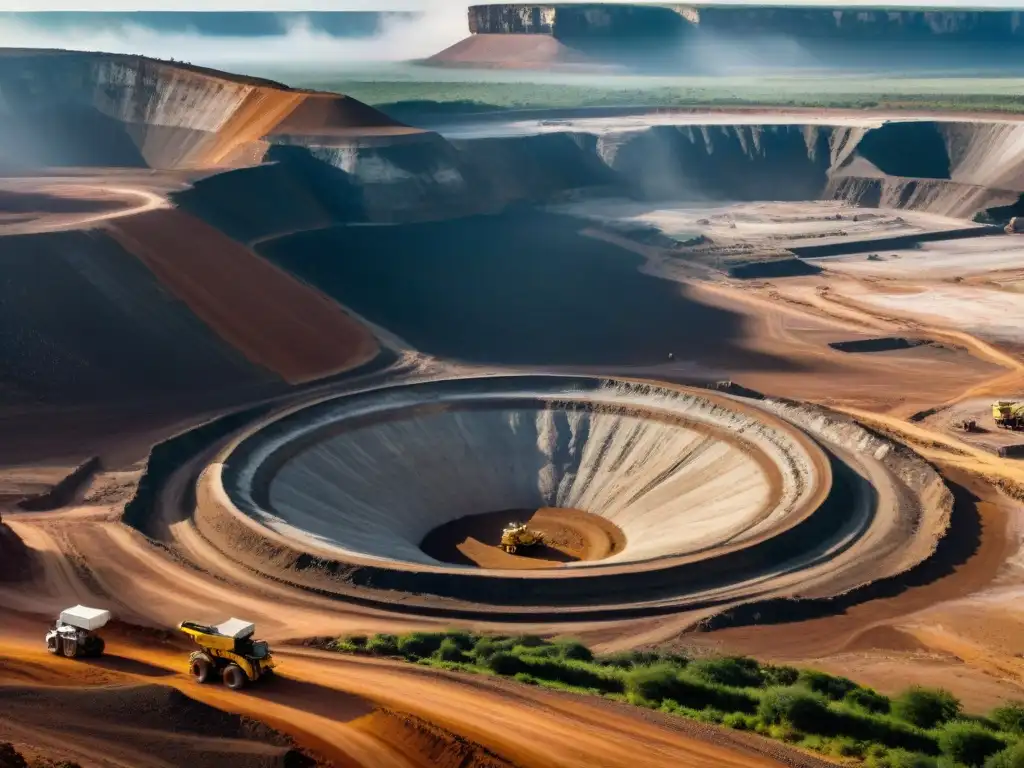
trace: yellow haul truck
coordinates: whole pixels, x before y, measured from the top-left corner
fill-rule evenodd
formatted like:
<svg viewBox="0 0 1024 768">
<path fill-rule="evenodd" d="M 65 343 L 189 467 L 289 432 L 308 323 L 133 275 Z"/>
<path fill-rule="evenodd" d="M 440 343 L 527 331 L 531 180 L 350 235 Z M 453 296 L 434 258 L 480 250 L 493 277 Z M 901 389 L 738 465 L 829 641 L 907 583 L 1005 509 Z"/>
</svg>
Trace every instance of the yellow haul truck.
<svg viewBox="0 0 1024 768">
<path fill-rule="evenodd" d="M 1014 430 L 1024 430 L 1024 403 L 1015 401 L 997 401 L 992 404 L 993 417 L 996 423 L 999 428 Z"/>
<path fill-rule="evenodd" d="M 515 554 L 519 548 L 530 548 L 543 543 L 543 536 L 540 532 L 529 529 L 527 525 L 521 523 L 513 522 L 506 526 L 502 533 L 501 542 L 502 549 L 510 554 Z"/>
<path fill-rule="evenodd" d="M 255 625 L 243 620 L 232 618 L 218 626 L 209 626 L 193 622 L 182 622 L 179 626 L 180 630 L 191 637 L 200 648 L 189 656 L 190 672 L 198 683 L 205 683 L 214 676 L 220 676 L 227 687 L 237 690 L 270 674 L 277 665 L 266 641 L 254 641 Z"/>
</svg>

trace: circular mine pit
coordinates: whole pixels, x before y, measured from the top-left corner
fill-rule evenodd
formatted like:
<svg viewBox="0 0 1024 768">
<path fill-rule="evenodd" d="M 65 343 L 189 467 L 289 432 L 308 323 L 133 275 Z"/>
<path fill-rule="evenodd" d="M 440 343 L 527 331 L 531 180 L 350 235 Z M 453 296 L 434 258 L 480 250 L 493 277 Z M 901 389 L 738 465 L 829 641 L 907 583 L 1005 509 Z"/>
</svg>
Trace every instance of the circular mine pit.
<svg viewBox="0 0 1024 768">
<path fill-rule="evenodd" d="M 534 510 L 511 510 L 466 516 L 441 525 L 428 532 L 420 545 L 425 554 L 441 562 L 483 568 L 512 569 L 550 568 L 574 562 L 602 560 L 623 550 L 627 541 L 621 530 L 608 519 L 579 510 L 546 507 Z M 522 524 L 542 537 L 538 543 L 526 546 L 517 546 L 513 553 L 502 547 L 502 533 L 510 524 Z"/>
<path fill-rule="evenodd" d="M 579 376 L 535 375 L 462 378 L 384 386 L 337 396 L 288 410 L 253 426 L 228 444 L 199 480 L 194 520 L 198 531 L 221 554 L 271 578 L 354 601 L 446 616 L 557 614 L 577 618 L 672 611 L 802 594 L 831 595 L 920 559 L 932 544 L 920 525 L 920 495 L 944 499 L 942 481 L 913 455 L 896 451 L 849 420 L 800 404 L 748 400 L 699 389 Z M 516 521 L 545 533 L 547 544 L 509 554 L 500 548 L 501 530 Z"/>
<path fill-rule="evenodd" d="M 495 391 L 494 380 L 479 380 L 474 386 L 413 387 L 350 401 L 302 429 L 273 452 L 252 484 L 257 521 L 293 540 L 336 557 L 433 567 L 522 568 L 523 563 L 496 557 L 468 563 L 442 547 L 435 556 L 432 546 L 439 537 L 452 539 L 465 524 L 483 533 L 492 547 L 499 522 L 479 515 L 481 510 L 575 509 L 574 520 L 602 520 L 585 526 L 587 531 L 616 531 L 617 543 L 595 541 L 593 550 L 606 549 L 604 557 L 562 558 L 562 566 L 575 569 L 615 563 L 638 563 L 670 556 L 688 556 L 758 536 L 785 521 L 800 487 L 814 487 L 816 478 L 797 479 L 796 474 L 810 474 L 809 468 L 780 470 L 782 449 L 772 430 L 740 434 L 741 416 L 695 397 L 666 399 L 663 404 L 621 391 L 550 391 L 528 387 Z M 563 525 L 556 532 L 564 538 L 578 538 L 581 528 Z"/>
</svg>

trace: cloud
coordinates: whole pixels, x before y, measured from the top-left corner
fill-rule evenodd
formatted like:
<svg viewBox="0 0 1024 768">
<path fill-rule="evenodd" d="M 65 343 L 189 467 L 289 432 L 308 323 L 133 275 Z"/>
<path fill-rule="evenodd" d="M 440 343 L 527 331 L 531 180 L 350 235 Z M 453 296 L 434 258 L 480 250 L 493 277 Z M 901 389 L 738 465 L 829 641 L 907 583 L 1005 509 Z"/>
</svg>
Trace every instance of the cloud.
<svg viewBox="0 0 1024 768">
<path fill-rule="evenodd" d="M 38 21 L 38 17 L 21 19 L 16 16 L 0 17 L 0 47 L 58 48 L 144 55 L 215 67 L 245 64 L 273 65 L 282 64 L 329 66 L 344 63 L 406 60 L 426 57 L 453 44 L 468 35 L 465 6 L 436 1 L 423 4 L 422 13 L 415 16 L 383 15 L 377 35 L 363 38 L 341 38 L 318 31 L 304 15 L 291 20 L 284 34 L 270 37 L 243 37 L 202 35 L 197 32 L 165 32 L 129 23 L 100 27 L 93 24 L 70 27 L 50 28 Z"/>
</svg>

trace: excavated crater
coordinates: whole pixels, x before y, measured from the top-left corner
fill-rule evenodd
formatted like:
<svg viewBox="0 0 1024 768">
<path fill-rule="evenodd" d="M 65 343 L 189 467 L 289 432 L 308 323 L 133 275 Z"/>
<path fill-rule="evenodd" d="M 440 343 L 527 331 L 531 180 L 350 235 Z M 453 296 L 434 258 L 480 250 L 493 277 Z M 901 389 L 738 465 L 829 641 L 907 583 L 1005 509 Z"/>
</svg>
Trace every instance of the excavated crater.
<svg viewBox="0 0 1024 768">
<path fill-rule="evenodd" d="M 921 521 L 948 519 L 949 495 L 938 475 L 919 458 L 824 410 L 777 401 L 755 401 L 702 389 L 576 376 L 524 375 L 431 380 L 369 389 L 298 406 L 257 424 L 230 442 L 206 469 L 196 485 L 195 529 L 222 555 L 272 579 L 359 603 L 418 613 L 460 617 L 558 614 L 572 620 L 707 608 L 782 597 L 829 596 L 907 569 L 928 556 L 944 529 Z M 513 520 L 527 521 L 550 537 L 543 549 L 510 555 L 499 548 L 501 526 Z"/>
<path fill-rule="evenodd" d="M 253 521 L 296 542 L 335 557 L 418 566 L 453 567 L 426 553 L 421 543 L 433 530 L 462 522 L 471 529 L 473 516 L 504 510 L 568 509 L 601 519 L 624 537 L 623 545 L 600 561 L 582 560 L 564 563 L 570 568 L 647 562 L 666 557 L 688 557 L 717 548 L 742 546 L 786 526 L 819 487 L 812 448 L 747 414 L 693 395 L 625 385 L 574 389 L 538 377 L 511 386 L 501 379 L 419 386 L 350 398 L 304 415 L 303 423 L 253 461 L 251 479 L 235 483 L 235 496 Z"/>
</svg>

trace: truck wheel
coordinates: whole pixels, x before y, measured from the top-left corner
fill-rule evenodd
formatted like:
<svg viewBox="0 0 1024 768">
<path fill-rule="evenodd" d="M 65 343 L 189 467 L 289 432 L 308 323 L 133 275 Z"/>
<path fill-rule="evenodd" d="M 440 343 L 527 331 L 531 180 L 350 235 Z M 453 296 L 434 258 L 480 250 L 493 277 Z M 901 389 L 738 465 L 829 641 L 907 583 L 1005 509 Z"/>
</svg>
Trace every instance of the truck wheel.
<svg viewBox="0 0 1024 768">
<path fill-rule="evenodd" d="M 247 679 L 245 672 L 236 664 L 229 664 L 225 669 L 223 675 L 224 684 L 230 689 L 235 690 L 239 690 L 245 686 Z"/>
<path fill-rule="evenodd" d="M 209 680 L 212 670 L 212 665 L 209 660 L 202 656 L 192 658 L 190 665 L 190 672 L 197 683 L 202 684 Z"/>
<path fill-rule="evenodd" d="M 105 641 L 99 637 L 93 637 L 89 645 L 87 655 L 94 657 L 101 657 L 105 650 Z"/>
<path fill-rule="evenodd" d="M 65 638 L 63 641 L 63 655 L 67 658 L 77 658 L 79 650 L 77 640 Z"/>
<path fill-rule="evenodd" d="M 59 639 L 55 638 L 48 638 L 46 641 L 46 647 L 49 653 L 57 655 L 59 651 Z"/>
</svg>

